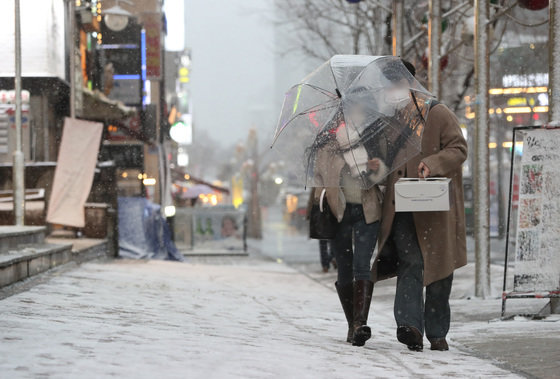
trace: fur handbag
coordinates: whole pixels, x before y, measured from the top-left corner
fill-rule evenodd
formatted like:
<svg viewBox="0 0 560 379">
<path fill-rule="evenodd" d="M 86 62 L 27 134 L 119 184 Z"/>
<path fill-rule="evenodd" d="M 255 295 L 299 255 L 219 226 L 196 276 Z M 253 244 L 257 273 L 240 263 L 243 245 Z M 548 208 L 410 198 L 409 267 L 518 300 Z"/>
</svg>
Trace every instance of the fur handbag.
<svg viewBox="0 0 560 379">
<path fill-rule="evenodd" d="M 318 204 L 314 203 L 312 206 L 309 219 L 310 219 L 309 235 L 311 239 L 327 240 L 334 239 L 336 235 L 338 223 L 336 218 L 331 211 L 327 201 L 324 198 L 327 189 L 323 189 L 321 193 L 320 199 Z"/>
</svg>

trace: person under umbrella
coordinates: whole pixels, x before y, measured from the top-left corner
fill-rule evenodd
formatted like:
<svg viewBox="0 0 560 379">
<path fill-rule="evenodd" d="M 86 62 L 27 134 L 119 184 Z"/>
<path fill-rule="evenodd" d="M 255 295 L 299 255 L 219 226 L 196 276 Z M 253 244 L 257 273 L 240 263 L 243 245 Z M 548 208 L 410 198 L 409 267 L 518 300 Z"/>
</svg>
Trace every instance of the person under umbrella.
<svg viewBox="0 0 560 379">
<path fill-rule="evenodd" d="M 367 323 L 373 288 L 373 283 L 370 278 L 370 263 L 377 240 L 381 210 L 382 194 L 378 184 L 363 190 L 360 183 L 365 179 L 374 182 L 385 175 L 387 168 L 381 159 L 376 157 L 368 157 L 368 153 L 360 142 L 360 136 L 348 132 L 344 119 L 341 112 L 327 129 L 321 146 L 314 146 L 315 158 L 313 163 L 316 180 L 331 184 L 336 178 L 340 183 L 340 187 L 318 187 L 313 191 L 316 202 L 327 201 L 330 209 L 338 221 L 336 235 L 333 241 L 333 246 L 338 269 L 336 288 L 348 325 L 347 341 L 356 346 L 363 346 L 371 336 L 371 329 Z M 357 104 L 351 111 L 355 118 L 362 117 L 360 108 Z M 324 191 L 324 199 L 319 195 Z M 356 167 L 362 167 L 361 172 Z M 357 166 L 356 161 L 360 162 Z"/>
<path fill-rule="evenodd" d="M 371 329 L 367 324 L 373 286 L 370 270 L 370 261 L 376 244 L 381 212 L 382 193 L 379 186 L 391 172 L 419 152 L 425 117 L 433 97 L 411 75 L 398 57 L 382 56 L 337 55 L 328 60 L 287 92 L 272 143 L 279 157 L 290 170 L 292 178 L 301 180 L 304 185 L 314 188 L 314 201 L 320 210 L 327 208 L 336 218 L 333 244 L 338 267 L 336 287 L 348 324 L 347 341 L 362 347 L 371 336 Z M 384 69 L 400 64 L 400 71 L 408 75 L 409 83 L 403 91 L 384 75 Z"/>
<path fill-rule="evenodd" d="M 466 237 L 462 177 L 462 163 L 467 159 L 467 144 L 455 115 L 443 104 L 432 101 L 422 137 L 422 150 L 387 177 L 379 240 L 378 253 L 372 268 L 372 277 L 375 282 L 389 277 L 398 276 L 394 308 L 394 315 L 397 325 L 397 339 L 411 350 L 422 351 L 424 331 L 431 344 L 431 350 L 448 350 L 446 336 L 450 326 L 450 309 L 449 302 L 454 270 L 466 264 Z M 431 176 L 451 178 L 453 187 L 450 212 L 395 212 L 394 184 L 401 178 L 423 178 Z M 410 79 L 396 66 L 387 66 L 384 75 L 395 83 L 403 83 Z M 409 62 L 407 67 L 414 76 L 414 67 Z M 405 154 L 404 149 L 396 154 Z M 423 294 L 424 286 L 426 294 L 425 301 Z"/>
</svg>

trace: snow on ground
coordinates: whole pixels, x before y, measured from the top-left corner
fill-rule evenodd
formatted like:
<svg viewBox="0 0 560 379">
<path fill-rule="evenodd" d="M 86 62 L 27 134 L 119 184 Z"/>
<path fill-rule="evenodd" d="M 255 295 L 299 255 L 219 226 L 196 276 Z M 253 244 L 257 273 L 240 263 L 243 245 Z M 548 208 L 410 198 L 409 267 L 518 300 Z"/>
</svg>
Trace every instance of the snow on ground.
<svg viewBox="0 0 560 379">
<path fill-rule="evenodd" d="M 380 292 L 373 304 L 370 320 L 374 337 L 362 349 L 345 343 L 345 322 L 335 292 L 290 267 L 273 262 L 250 258 L 239 258 L 238 265 L 216 265 L 151 261 L 115 261 L 107 263 L 91 263 L 54 277 L 50 281 L 0 301 L 0 377 L 66 377 L 203 378 L 326 378 L 487 377 L 513 378 L 518 376 L 452 345 L 449 352 L 411 352 L 396 341 L 391 299 Z"/>
</svg>

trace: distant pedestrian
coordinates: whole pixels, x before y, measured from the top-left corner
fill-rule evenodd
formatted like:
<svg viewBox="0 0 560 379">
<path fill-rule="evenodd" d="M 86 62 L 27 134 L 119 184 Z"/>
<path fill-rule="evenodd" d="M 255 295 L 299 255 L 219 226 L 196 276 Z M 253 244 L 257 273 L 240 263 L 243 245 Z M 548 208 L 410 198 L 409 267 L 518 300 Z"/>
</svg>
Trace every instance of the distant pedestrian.
<svg viewBox="0 0 560 379">
<path fill-rule="evenodd" d="M 329 271 L 331 264 L 335 268 L 337 267 L 335 259 L 331 240 L 319 240 L 320 259 L 322 267 L 323 272 L 326 273 Z"/>
<path fill-rule="evenodd" d="M 431 350 L 449 350 L 446 338 L 450 325 L 450 309 L 449 302 L 454 270 L 466 264 L 466 241 L 462 175 L 462 163 L 467 159 L 467 145 L 455 116 L 445 105 L 437 103 L 430 109 L 422 138 L 421 153 L 389 175 L 385 195 L 379 239 L 379 252 L 372 269 L 372 278 L 376 281 L 397 275 L 397 286 L 394 307 L 398 340 L 412 350 L 419 351 L 423 350 L 423 337 L 424 331 L 431 344 Z M 451 211 L 443 212 L 395 212 L 394 184 L 401 178 L 431 177 L 450 177 L 452 185 Z M 406 84 L 406 79 L 394 71 L 387 70 L 384 75 L 396 85 Z M 403 62 L 414 77 L 414 66 L 407 62 Z M 426 299 L 422 298 L 424 285 L 426 289 Z"/>
</svg>

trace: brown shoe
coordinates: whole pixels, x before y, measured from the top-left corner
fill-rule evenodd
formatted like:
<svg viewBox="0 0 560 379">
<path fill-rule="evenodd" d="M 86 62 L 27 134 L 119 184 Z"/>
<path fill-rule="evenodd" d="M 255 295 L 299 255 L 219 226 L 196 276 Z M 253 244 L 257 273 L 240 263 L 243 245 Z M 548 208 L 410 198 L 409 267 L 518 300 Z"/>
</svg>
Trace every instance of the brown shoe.
<svg viewBox="0 0 560 379">
<path fill-rule="evenodd" d="M 423 351 L 423 337 L 421 333 L 417 328 L 410 326 L 401 326 L 397 328 L 397 337 L 398 341 L 406 345 L 407 345 L 408 349 L 414 351 Z"/>
<path fill-rule="evenodd" d="M 449 350 L 449 346 L 444 336 L 443 338 L 428 338 L 431 344 L 431 350 L 444 351 L 445 351 Z"/>
</svg>

